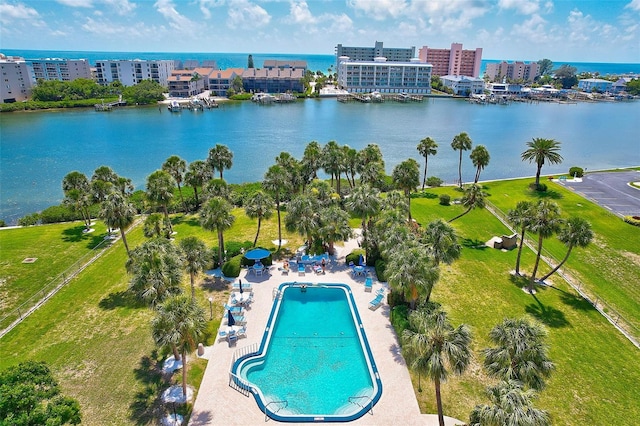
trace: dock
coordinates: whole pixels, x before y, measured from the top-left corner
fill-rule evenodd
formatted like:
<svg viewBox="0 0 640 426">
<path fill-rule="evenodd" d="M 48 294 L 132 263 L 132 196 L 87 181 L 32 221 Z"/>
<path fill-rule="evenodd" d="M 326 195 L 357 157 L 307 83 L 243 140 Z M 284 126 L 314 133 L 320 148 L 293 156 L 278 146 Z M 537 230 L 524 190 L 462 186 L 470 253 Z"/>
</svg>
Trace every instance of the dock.
<svg viewBox="0 0 640 426">
<path fill-rule="evenodd" d="M 403 103 L 412 102 L 421 102 L 425 99 L 423 95 L 418 95 L 402 93 L 379 93 L 375 92 L 371 94 L 351 93 L 337 96 L 337 101 L 344 103 L 354 102 L 367 103 L 382 103 L 390 101 Z"/>
<path fill-rule="evenodd" d="M 106 103 L 103 102 L 99 104 L 95 104 L 94 107 L 96 111 L 110 111 L 115 107 L 124 106 L 128 105 L 127 104 L 126 100 L 122 100 L 120 97 L 120 100 L 114 102 Z"/>
</svg>

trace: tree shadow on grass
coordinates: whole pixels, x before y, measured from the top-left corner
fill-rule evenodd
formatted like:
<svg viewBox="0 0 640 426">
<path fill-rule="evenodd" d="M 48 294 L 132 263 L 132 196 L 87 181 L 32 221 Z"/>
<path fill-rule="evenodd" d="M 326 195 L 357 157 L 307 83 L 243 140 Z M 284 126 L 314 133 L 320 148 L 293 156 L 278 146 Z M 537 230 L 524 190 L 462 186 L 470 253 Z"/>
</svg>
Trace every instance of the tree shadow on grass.
<svg viewBox="0 0 640 426">
<path fill-rule="evenodd" d="M 117 308 L 125 307 L 136 308 L 140 308 L 146 305 L 141 301 L 131 292 L 125 290 L 123 291 L 111 293 L 107 296 L 100 300 L 98 305 L 101 309 L 108 310 L 113 310 Z"/>
<path fill-rule="evenodd" d="M 420 198 L 433 199 L 438 198 L 438 194 L 433 193 L 425 191 L 419 191 L 421 192 L 416 192 L 411 194 L 411 198 Z"/>
<path fill-rule="evenodd" d="M 223 291 L 229 289 L 229 282 L 219 277 L 211 276 L 206 276 L 200 286 L 201 288 L 207 291 Z"/>
<path fill-rule="evenodd" d="M 564 198 L 564 196 L 559 192 L 554 190 L 540 191 L 532 190 L 528 192 L 530 194 L 532 198 L 539 199 L 553 199 L 555 200 Z"/>
<path fill-rule="evenodd" d="M 521 289 L 527 287 L 529 283 L 529 280 L 527 276 L 523 275 L 516 275 L 515 273 L 511 273 L 509 278 L 512 283 L 517 287 Z"/>
<path fill-rule="evenodd" d="M 596 310 L 596 308 L 587 300 L 579 295 L 573 294 L 560 290 L 558 290 L 562 292 L 561 297 L 561 301 L 567 305 L 577 310 L 585 311 Z"/>
<path fill-rule="evenodd" d="M 162 375 L 161 364 L 162 361 L 156 349 L 149 356 L 145 355 L 141 359 L 137 368 L 134 369 L 134 376 L 137 382 L 143 385 L 142 389 L 136 393 L 134 401 L 129 406 L 131 412 L 130 419 L 137 425 L 141 425 L 156 424 L 163 414 L 164 410 L 163 404 L 161 398 L 162 390 L 167 387 L 167 379 Z"/>
<path fill-rule="evenodd" d="M 86 241 L 88 248 L 92 249 L 99 244 L 103 242 L 106 235 L 106 233 L 95 233 L 97 232 L 88 233 L 82 232 L 86 229 L 84 225 L 80 225 L 72 228 L 67 228 L 62 231 L 62 240 L 65 242 L 75 243 L 76 242 Z"/>
<path fill-rule="evenodd" d="M 536 303 L 531 303 L 525 307 L 525 311 L 535 317 L 547 326 L 554 328 L 565 327 L 570 325 L 563 312 L 550 306 L 546 306 L 540 302 L 540 300 L 534 295 L 532 295 Z"/>
<path fill-rule="evenodd" d="M 475 249 L 484 250 L 488 248 L 485 244 L 485 243 L 476 239 L 466 238 L 462 240 L 462 246 L 468 248 Z"/>
</svg>

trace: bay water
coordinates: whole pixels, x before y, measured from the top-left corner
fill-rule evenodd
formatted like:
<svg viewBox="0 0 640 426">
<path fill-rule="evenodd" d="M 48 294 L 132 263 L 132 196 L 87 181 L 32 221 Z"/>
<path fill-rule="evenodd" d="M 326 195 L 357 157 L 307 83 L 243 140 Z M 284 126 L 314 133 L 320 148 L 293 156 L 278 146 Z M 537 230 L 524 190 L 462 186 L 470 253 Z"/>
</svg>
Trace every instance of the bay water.
<svg viewBox="0 0 640 426">
<path fill-rule="evenodd" d="M 439 144 L 438 153 L 429 158 L 428 176 L 437 176 L 449 183 L 456 181 L 459 154 L 450 147 L 453 136 L 466 131 L 475 145 L 485 144 L 491 156 L 490 163 L 482 173 L 481 180 L 531 176 L 535 174 L 536 165 L 521 161 L 520 156 L 532 138 L 552 138 L 561 142 L 562 165 L 544 165 L 543 174 L 565 174 L 572 165 L 592 170 L 640 165 L 640 139 L 638 135 L 640 104 L 636 101 L 567 104 L 545 103 L 514 103 L 507 105 L 474 105 L 463 100 L 427 98 L 421 103 L 345 104 L 329 98 L 304 100 L 289 104 L 260 105 L 250 102 L 227 102 L 217 109 L 193 112 L 170 113 L 165 106 L 117 108 L 110 112 L 98 112 L 88 109 L 24 112 L 0 114 L 0 218 L 13 225 L 23 215 L 41 210 L 62 200 L 61 180 L 70 171 L 79 170 L 89 177 L 98 166 L 108 165 L 118 174 L 132 179 L 136 188 L 144 189 L 146 177 L 172 155 L 177 155 L 189 162 L 207 157 L 209 149 L 218 144 L 225 144 L 234 152 L 233 167 L 224 173 L 225 180 L 232 183 L 260 181 L 279 153 L 285 150 L 300 159 L 308 142 L 315 140 L 323 145 L 332 140 L 359 150 L 371 142 L 380 145 L 386 164 L 386 172 L 390 174 L 394 166 L 410 157 L 416 159 L 423 168 L 424 161 L 415 148 L 420 140 L 429 136 Z M 463 153 L 463 180 L 473 180 L 474 170 L 468 152 Z"/>
</svg>

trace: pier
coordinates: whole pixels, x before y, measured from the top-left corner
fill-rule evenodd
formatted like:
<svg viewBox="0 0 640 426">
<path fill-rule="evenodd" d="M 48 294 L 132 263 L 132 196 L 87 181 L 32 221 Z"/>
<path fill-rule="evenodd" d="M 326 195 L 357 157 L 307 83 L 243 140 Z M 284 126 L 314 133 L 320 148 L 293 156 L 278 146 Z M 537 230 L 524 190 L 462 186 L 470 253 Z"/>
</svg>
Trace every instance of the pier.
<svg viewBox="0 0 640 426">
<path fill-rule="evenodd" d="M 127 104 L 126 100 L 122 100 L 122 99 L 121 95 L 118 101 L 108 103 L 104 103 L 104 100 L 102 103 L 94 105 L 96 111 L 110 111 L 115 107 L 124 106 L 128 105 Z"/>
<path fill-rule="evenodd" d="M 356 93 L 351 93 L 337 96 L 337 101 L 344 103 L 354 102 L 367 103 L 383 103 L 389 101 L 404 103 L 409 102 L 422 102 L 425 96 L 421 95 L 402 93 L 381 93 L 375 92 L 370 94 Z"/>
</svg>

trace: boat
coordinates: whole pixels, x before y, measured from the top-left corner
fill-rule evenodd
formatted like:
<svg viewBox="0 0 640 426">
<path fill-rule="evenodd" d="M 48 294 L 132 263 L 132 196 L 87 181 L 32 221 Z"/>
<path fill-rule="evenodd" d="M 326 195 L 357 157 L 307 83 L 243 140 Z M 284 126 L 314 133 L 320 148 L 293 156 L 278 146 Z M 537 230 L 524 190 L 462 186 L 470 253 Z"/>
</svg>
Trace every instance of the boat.
<svg viewBox="0 0 640 426">
<path fill-rule="evenodd" d="M 276 97 L 273 95 L 266 93 L 258 93 L 253 95 L 251 99 L 252 101 L 264 104 L 269 104 L 275 101 Z"/>
<path fill-rule="evenodd" d="M 181 106 L 178 101 L 174 100 L 172 100 L 169 105 L 168 107 L 169 111 L 174 112 L 180 112 L 181 110 Z"/>
<path fill-rule="evenodd" d="M 371 97 L 370 97 L 372 102 L 377 102 L 375 103 L 383 102 L 383 98 L 380 92 L 375 91 L 371 93 Z"/>
</svg>

